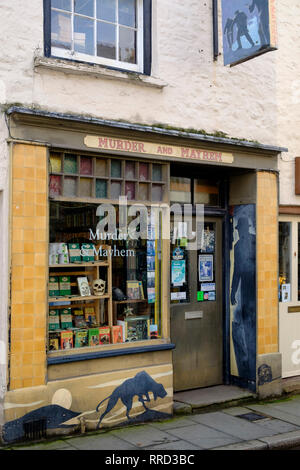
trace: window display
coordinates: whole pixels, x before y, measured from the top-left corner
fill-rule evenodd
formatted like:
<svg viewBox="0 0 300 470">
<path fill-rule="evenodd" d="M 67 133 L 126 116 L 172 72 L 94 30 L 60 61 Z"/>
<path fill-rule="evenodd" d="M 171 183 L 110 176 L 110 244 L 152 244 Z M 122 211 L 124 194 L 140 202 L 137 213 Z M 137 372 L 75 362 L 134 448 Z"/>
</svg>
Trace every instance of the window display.
<svg viewBox="0 0 300 470">
<path fill-rule="evenodd" d="M 121 215 L 119 206 L 115 204 L 111 206 L 115 212 L 116 230 L 111 234 L 108 223 L 103 232 L 100 224 L 104 217 L 97 212 L 102 201 L 90 201 L 88 196 L 84 202 L 80 184 L 75 185 L 76 189 L 69 197 L 69 190 L 65 193 L 65 171 L 76 173 L 80 171 L 76 178 L 80 181 L 80 174 L 91 175 L 101 173 L 107 184 L 105 194 L 112 194 L 114 181 L 109 177 L 120 178 L 121 190 L 127 192 L 125 178 L 136 178 L 138 174 L 144 182 L 149 185 L 151 195 L 151 180 L 146 179 L 151 175 L 163 185 L 163 165 L 155 165 L 117 160 L 91 158 L 90 163 L 79 156 L 55 153 L 50 156 L 53 171 L 60 171 L 62 193 L 58 194 L 52 191 L 53 174 L 50 174 L 50 225 L 49 248 L 49 351 L 98 347 L 130 342 L 153 340 L 162 338 L 161 299 L 161 259 L 162 251 L 161 228 L 161 216 L 152 218 L 150 203 L 146 207 L 148 229 L 145 236 L 131 238 L 130 229 L 135 223 L 137 231 L 141 230 L 142 222 L 136 222 L 137 216 L 127 216 L 127 235 L 119 226 Z M 97 196 L 97 178 L 91 185 Z M 137 179 L 134 184 L 139 194 L 139 183 Z"/>
</svg>

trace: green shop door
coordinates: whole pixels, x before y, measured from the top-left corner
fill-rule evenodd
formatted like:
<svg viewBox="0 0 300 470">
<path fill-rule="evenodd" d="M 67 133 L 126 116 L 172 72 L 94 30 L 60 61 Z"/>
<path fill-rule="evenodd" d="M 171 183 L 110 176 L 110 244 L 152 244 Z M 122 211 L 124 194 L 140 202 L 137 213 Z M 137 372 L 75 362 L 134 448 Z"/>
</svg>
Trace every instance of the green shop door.
<svg viewBox="0 0 300 470">
<path fill-rule="evenodd" d="M 173 352 L 174 382 L 174 391 L 179 391 L 217 385 L 223 383 L 223 330 L 222 307 L 222 219 L 214 217 L 205 217 L 204 225 L 196 224 L 194 216 L 192 222 L 193 230 L 196 234 L 197 240 L 193 250 L 186 249 L 184 240 L 176 239 L 172 235 L 170 252 L 171 260 L 170 272 L 171 292 L 171 340 L 176 346 Z M 170 233 L 174 233 L 173 226 Z"/>
</svg>

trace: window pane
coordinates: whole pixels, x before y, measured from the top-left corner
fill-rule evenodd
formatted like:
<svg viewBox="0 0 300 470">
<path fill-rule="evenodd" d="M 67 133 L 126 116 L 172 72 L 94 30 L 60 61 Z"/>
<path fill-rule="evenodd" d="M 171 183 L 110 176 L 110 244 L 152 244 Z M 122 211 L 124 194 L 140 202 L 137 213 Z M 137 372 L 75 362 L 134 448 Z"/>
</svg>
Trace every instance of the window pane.
<svg viewBox="0 0 300 470">
<path fill-rule="evenodd" d="M 139 199 L 143 201 L 145 200 L 149 200 L 149 196 L 148 194 L 149 188 L 149 184 L 147 183 L 140 183 L 139 186 Z"/>
<path fill-rule="evenodd" d="M 198 179 L 194 181 L 194 203 L 211 205 L 216 206 L 219 204 L 219 188 L 217 184 L 211 183 L 205 180 Z"/>
<path fill-rule="evenodd" d="M 93 180 L 88 178 L 80 178 L 79 196 L 86 197 L 91 197 L 92 195 L 92 184 Z"/>
<path fill-rule="evenodd" d="M 64 180 L 64 196 L 76 196 L 76 186 L 77 178 L 71 177 L 65 177 Z"/>
<path fill-rule="evenodd" d="M 85 175 L 91 175 L 93 174 L 92 165 L 92 158 L 86 157 L 80 157 L 80 174 Z"/>
<path fill-rule="evenodd" d="M 74 9 L 75 13 L 80 13 L 80 14 L 93 17 L 94 15 L 94 0 L 75 0 Z"/>
<path fill-rule="evenodd" d="M 115 160 L 113 161 L 112 159 L 111 164 L 111 176 L 117 178 L 121 178 L 121 161 Z"/>
<path fill-rule="evenodd" d="M 126 162 L 125 169 L 125 177 L 128 179 L 135 179 L 135 163 L 133 162 Z"/>
<path fill-rule="evenodd" d="M 97 25 L 97 56 L 112 59 L 116 59 L 116 28 L 114 25 L 98 22 Z"/>
<path fill-rule="evenodd" d="M 119 24 L 120 24 L 132 27 L 136 27 L 136 0 L 119 0 Z"/>
<path fill-rule="evenodd" d="M 77 173 L 77 156 L 73 155 L 66 155 L 64 159 L 64 173 L 68 173 L 75 174 Z"/>
<path fill-rule="evenodd" d="M 99 198 L 106 198 L 107 196 L 107 182 L 104 180 L 97 179 L 96 182 L 96 197 Z"/>
<path fill-rule="evenodd" d="M 135 183 L 133 182 L 126 182 L 125 185 L 125 196 L 130 200 L 136 199 L 135 198 Z"/>
<path fill-rule="evenodd" d="M 51 197 L 57 196 L 61 195 L 61 177 L 57 175 L 50 175 L 50 179 L 49 192 Z"/>
<path fill-rule="evenodd" d="M 152 200 L 155 201 L 162 201 L 163 197 L 163 186 L 158 184 L 153 184 L 152 187 Z"/>
<path fill-rule="evenodd" d="M 112 182 L 111 185 L 111 199 L 118 199 L 121 194 L 121 183 L 119 182 Z"/>
<path fill-rule="evenodd" d="M 74 22 L 74 49 L 75 51 L 91 55 L 94 55 L 94 50 L 93 27 L 93 20 L 76 16 L 75 15 Z"/>
<path fill-rule="evenodd" d="M 61 158 L 60 154 L 52 154 L 50 157 L 50 173 L 61 173 Z"/>
<path fill-rule="evenodd" d="M 162 181 L 162 169 L 161 165 L 153 164 L 152 169 L 152 180 L 155 181 Z"/>
<path fill-rule="evenodd" d="M 132 63 L 136 63 L 136 31 L 126 28 L 120 27 L 119 30 L 119 60 L 125 62 Z"/>
<path fill-rule="evenodd" d="M 291 279 L 290 273 L 291 267 L 291 262 L 290 258 L 291 254 L 291 224 L 288 222 L 280 222 L 279 225 L 279 274 L 280 296 L 281 301 L 287 300 L 282 297 L 282 292 L 286 292 L 286 288 L 282 286 L 290 285 Z"/>
<path fill-rule="evenodd" d="M 95 168 L 96 176 L 106 176 L 106 160 L 96 159 L 96 166 Z"/>
<path fill-rule="evenodd" d="M 140 181 L 145 181 L 149 179 L 149 175 L 148 164 L 146 163 L 140 163 L 139 166 L 139 177 Z"/>
<path fill-rule="evenodd" d="M 102 19 L 108 21 L 115 22 L 116 20 L 116 0 L 97 0 L 97 17 L 98 19 Z"/>
<path fill-rule="evenodd" d="M 71 15 L 54 11 L 52 9 L 51 16 L 51 46 L 66 49 L 71 49 Z"/>
<path fill-rule="evenodd" d="M 188 178 L 175 177 L 171 177 L 170 192 L 170 199 L 172 202 L 187 203 L 191 203 L 191 180 Z"/>
<path fill-rule="evenodd" d="M 51 0 L 51 6 L 52 8 L 56 8 L 68 11 L 71 11 L 71 0 Z"/>
</svg>

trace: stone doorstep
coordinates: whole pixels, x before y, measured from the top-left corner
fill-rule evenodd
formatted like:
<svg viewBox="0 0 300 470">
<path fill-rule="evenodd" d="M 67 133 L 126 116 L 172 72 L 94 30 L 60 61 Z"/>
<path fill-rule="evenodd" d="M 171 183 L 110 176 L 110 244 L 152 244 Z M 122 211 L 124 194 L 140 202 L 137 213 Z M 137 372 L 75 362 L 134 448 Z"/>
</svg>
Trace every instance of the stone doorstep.
<svg viewBox="0 0 300 470">
<path fill-rule="evenodd" d="M 283 378 L 282 381 L 282 389 L 283 393 L 287 394 L 300 393 L 300 376 L 296 376 L 296 377 Z"/>
</svg>

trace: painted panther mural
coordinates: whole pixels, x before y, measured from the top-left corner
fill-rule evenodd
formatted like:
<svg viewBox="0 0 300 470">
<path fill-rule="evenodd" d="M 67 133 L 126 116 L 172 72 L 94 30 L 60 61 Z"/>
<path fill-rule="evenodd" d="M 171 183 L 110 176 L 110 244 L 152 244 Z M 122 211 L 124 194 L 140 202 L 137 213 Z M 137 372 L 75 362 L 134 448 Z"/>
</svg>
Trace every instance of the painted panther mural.
<svg viewBox="0 0 300 470">
<path fill-rule="evenodd" d="M 133 378 L 125 380 L 122 384 L 115 389 L 112 394 L 103 400 L 97 405 L 96 410 L 98 413 L 101 404 L 108 400 L 108 403 L 106 409 L 100 417 L 97 427 L 97 429 L 99 428 L 103 419 L 116 405 L 119 398 L 126 407 L 126 415 L 129 421 L 130 419 L 129 414 L 132 408 L 133 400 L 134 396 L 138 396 L 138 399 L 142 404 L 146 411 L 149 411 L 144 402 L 150 402 L 149 392 L 152 392 L 155 400 L 159 397 L 163 398 L 168 394 L 161 383 L 157 383 L 147 372 L 143 371 L 136 374 Z M 165 413 L 161 414 L 165 416 Z"/>
</svg>

